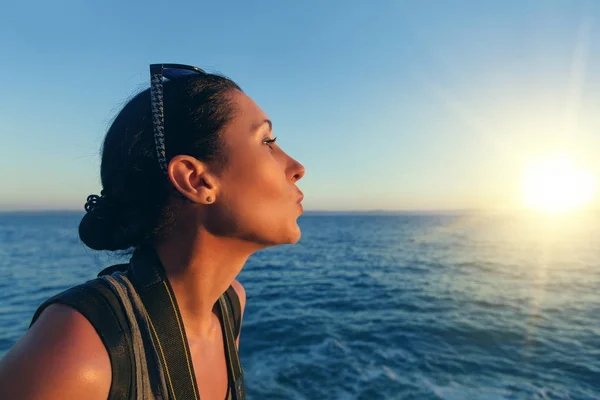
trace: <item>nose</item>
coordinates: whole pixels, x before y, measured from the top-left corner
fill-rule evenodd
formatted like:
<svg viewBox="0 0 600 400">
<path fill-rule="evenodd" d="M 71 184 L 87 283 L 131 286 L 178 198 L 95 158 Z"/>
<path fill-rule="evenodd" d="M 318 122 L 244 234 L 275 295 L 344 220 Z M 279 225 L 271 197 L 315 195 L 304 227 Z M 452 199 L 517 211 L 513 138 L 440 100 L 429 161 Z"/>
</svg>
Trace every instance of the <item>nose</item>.
<svg viewBox="0 0 600 400">
<path fill-rule="evenodd" d="M 292 158 L 291 159 L 291 168 L 290 166 L 289 170 L 291 173 L 291 179 L 289 179 L 293 182 L 296 182 L 302 178 L 305 174 L 305 167 L 296 160 Z"/>
</svg>

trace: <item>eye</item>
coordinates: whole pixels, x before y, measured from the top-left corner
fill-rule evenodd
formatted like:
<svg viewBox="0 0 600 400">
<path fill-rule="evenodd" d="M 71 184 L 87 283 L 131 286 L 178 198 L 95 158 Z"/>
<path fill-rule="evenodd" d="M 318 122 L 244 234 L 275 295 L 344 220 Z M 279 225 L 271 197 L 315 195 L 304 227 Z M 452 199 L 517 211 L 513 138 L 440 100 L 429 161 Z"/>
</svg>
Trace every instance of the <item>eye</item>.
<svg viewBox="0 0 600 400">
<path fill-rule="evenodd" d="M 276 137 L 272 139 L 268 138 L 265 138 L 263 141 L 263 143 L 270 147 L 272 149 L 274 148 L 270 145 L 276 142 L 277 138 L 278 137 Z"/>
</svg>

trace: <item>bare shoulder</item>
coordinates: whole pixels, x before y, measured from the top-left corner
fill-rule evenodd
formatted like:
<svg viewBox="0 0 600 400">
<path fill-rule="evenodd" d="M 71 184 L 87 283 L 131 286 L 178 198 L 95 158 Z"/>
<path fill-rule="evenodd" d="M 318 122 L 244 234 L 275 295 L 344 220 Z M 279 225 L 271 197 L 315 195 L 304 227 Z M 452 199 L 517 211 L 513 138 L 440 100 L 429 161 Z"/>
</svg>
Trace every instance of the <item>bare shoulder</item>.
<svg viewBox="0 0 600 400">
<path fill-rule="evenodd" d="M 240 282 L 236 280 L 234 280 L 231 285 L 234 289 L 239 298 L 241 307 L 242 314 L 243 314 L 245 306 L 246 300 L 246 293 L 244 288 Z"/>
<path fill-rule="evenodd" d="M 244 310 L 245 310 L 246 298 L 246 293 L 244 288 L 240 282 L 236 280 L 234 280 L 231 285 L 234 289 L 240 300 L 241 316 L 240 327 L 243 320 Z M 236 344 L 239 350 L 239 342 L 241 331 L 240 332 L 240 333 L 236 339 Z"/>
<path fill-rule="evenodd" d="M 60 304 L 52 304 L 43 312 L 35 323 L 0 362 L 0 386 L 3 394 L 12 399 L 46 399 L 65 398 L 106 399 L 109 393 L 112 375 L 109 356 L 100 338 L 91 324 L 83 315 L 71 308 Z"/>
</svg>

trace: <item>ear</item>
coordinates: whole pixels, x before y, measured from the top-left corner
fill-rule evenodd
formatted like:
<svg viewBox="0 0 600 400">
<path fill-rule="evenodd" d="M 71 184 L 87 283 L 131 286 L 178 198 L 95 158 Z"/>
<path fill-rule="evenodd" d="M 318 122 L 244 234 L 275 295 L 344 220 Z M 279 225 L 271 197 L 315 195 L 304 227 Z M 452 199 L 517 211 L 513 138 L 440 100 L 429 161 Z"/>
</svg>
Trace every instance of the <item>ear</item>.
<svg viewBox="0 0 600 400">
<path fill-rule="evenodd" d="M 207 204 L 214 203 L 218 194 L 218 179 L 216 175 L 212 173 L 207 163 L 200 161 L 193 157 L 186 155 L 177 155 L 169 162 L 168 169 L 169 177 L 174 187 L 183 195 L 195 203 L 202 204 Z M 212 198 L 210 202 L 206 201 L 208 197 Z"/>
</svg>

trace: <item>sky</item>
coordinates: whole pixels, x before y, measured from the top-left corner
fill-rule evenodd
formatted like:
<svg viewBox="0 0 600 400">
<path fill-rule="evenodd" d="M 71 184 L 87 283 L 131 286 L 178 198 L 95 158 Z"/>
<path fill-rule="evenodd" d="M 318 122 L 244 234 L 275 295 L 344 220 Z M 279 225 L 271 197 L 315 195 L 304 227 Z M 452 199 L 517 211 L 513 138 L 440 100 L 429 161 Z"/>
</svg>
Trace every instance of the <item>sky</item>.
<svg viewBox="0 0 600 400">
<path fill-rule="evenodd" d="M 350 1 L 310 1 L 130 2 L 38 1 L 7 2 L 0 15 L 0 210 L 82 209 L 87 195 L 100 192 L 99 165 L 101 143 L 111 120 L 131 96 L 149 86 L 149 63 L 186 63 L 231 77 L 270 116 L 281 147 L 305 166 L 307 175 L 297 184 L 305 194 L 305 210 L 410 210 L 499 209 L 519 207 L 522 178 L 529 160 L 555 153 L 567 154 L 596 177 L 600 177 L 600 1 L 592 1 Z M 600 207 L 600 194 L 591 203 Z"/>
</svg>

